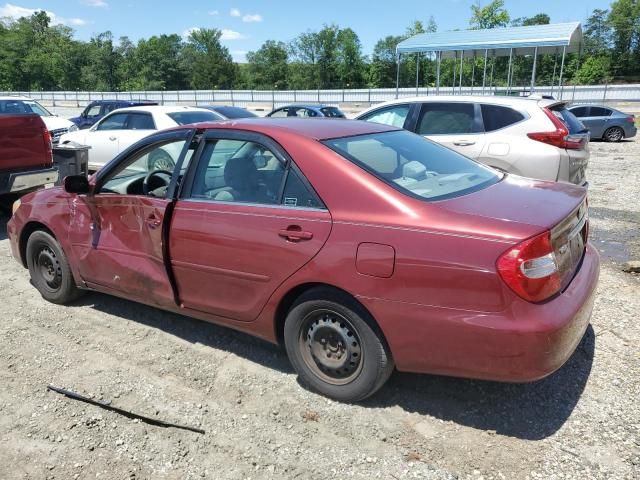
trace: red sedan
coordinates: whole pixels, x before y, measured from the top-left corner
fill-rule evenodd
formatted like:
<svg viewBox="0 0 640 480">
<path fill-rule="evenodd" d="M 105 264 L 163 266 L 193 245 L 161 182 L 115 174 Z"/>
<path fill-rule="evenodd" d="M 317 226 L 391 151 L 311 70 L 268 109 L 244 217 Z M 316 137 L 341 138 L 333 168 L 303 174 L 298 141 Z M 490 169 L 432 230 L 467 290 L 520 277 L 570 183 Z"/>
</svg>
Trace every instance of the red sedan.
<svg viewBox="0 0 640 480">
<path fill-rule="evenodd" d="M 13 254 L 29 271 L 34 285 L 45 299 L 57 303 L 69 303 L 85 290 L 100 291 L 241 330 L 284 345 L 292 364 L 303 381 L 318 392 L 343 401 L 359 401 L 381 388 L 393 369 L 508 381 L 532 381 L 558 370 L 574 351 L 588 325 L 599 272 L 599 256 L 587 242 L 588 228 L 586 190 L 572 185 L 530 180 L 496 172 L 419 136 L 393 127 L 346 120 L 247 119 L 213 124 L 188 126 L 151 135 L 117 157 L 90 179 L 67 176 L 64 187 L 37 191 L 16 203 L 8 228 Z M 160 152 L 171 156 L 173 168 L 155 171 L 149 160 Z"/>
</svg>

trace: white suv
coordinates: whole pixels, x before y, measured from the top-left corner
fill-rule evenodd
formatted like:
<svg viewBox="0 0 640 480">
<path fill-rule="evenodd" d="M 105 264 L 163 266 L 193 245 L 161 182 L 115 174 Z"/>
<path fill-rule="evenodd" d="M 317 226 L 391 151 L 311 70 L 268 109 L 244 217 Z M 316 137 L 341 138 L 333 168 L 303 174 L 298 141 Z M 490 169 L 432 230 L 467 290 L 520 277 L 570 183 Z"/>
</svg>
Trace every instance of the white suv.
<svg viewBox="0 0 640 480">
<path fill-rule="evenodd" d="M 505 172 L 538 179 L 586 185 L 586 172 L 589 156 L 589 131 L 565 107 L 565 103 L 537 97 L 520 98 L 489 96 L 435 96 L 427 97 L 404 98 L 376 105 L 359 114 L 356 119 L 398 126 L 419 134 L 448 147 L 468 157 Z"/>
</svg>

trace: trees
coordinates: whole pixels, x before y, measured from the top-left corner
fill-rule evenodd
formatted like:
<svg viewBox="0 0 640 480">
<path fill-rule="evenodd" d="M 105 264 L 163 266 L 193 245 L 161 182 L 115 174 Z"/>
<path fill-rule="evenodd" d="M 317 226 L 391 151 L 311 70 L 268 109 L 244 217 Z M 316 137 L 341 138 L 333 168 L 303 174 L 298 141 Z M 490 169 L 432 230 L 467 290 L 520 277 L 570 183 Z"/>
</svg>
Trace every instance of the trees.
<svg viewBox="0 0 640 480">
<path fill-rule="evenodd" d="M 640 0 L 616 0 L 611 4 L 611 8 L 607 20 L 612 29 L 612 40 L 615 63 L 614 70 L 617 75 L 627 75 L 631 74 L 638 75 L 640 68 Z"/>
<path fill-rule="evenodd" d="M 483 8 L 478 5 L 471 5 L 472 12 L 472 16 L 469 23 L 472 29 L 484 29 L 500 27 L 504 27 L 508 25 L 510 17 L 507 11 L 504 7 L 504 0 L 493 0 Z"/>
<path fill-rule="evenodd" d="M 194 89 L 231 89 L 238 75 L 238 67 L 233 61 L 228 49 L 220 44 L 221 30 L 213 29 L 197 29 L 191 32 L 184 48 L 182 59 L 183 67 L 187 73 L 189 86 Z"/>
<path fill-rule="evenodd" d="M 269 40 L 263 44 L 259 50 L 247 53 L 248 71 L 248 83 L 251 88 L 264 89 L 284 89 L 288 88 L 288 53 L 286 43 Z"/>
</svg>

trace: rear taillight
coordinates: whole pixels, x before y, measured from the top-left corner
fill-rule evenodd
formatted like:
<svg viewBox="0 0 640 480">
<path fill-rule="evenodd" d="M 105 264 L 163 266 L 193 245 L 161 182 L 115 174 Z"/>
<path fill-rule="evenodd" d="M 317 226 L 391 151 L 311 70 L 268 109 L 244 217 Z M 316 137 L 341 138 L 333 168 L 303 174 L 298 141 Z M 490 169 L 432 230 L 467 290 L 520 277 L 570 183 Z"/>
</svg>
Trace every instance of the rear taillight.
<svg viewBox="0 0 640 480">
<path fill-rule="evenodd" d="M 631 123 L 635 123 L 635 117 L 636 116 L 632 115 L 628 117 L 627 116 L 627 121 Z"/>
<path fill-rule="evenodd" d="M 531 302 L 541 302 L 556 294 L 561 289 L 561 278 L 552 245 L 550 232 L 546 231 L 541 234 L 524 241 L 502 254 L 497 261 L 497 269 L 504 282 L 517 294 L 524 299 Z"/>
<path fill-rule="evenodd" d="M 583 148 L 586 142 L 585 137 L 581 136 L 571 136 L 566 126 L 552 111 L 547 108 L 542 108 L 542 109 L 551 121 L 556 129 L 553 131 L 527 133 L 527 136 L 534 140 L 561 148 L 566 149 L 579 150 Z"/>
<path fill-rule="evenodd" d="M 52 145 L 52 138 L 50 132 L 45 128 L 43 128 L 43 138 L 45 146 L 45 150 L 48 158 L 52 161 L 53 160 Z"/>
</svg>

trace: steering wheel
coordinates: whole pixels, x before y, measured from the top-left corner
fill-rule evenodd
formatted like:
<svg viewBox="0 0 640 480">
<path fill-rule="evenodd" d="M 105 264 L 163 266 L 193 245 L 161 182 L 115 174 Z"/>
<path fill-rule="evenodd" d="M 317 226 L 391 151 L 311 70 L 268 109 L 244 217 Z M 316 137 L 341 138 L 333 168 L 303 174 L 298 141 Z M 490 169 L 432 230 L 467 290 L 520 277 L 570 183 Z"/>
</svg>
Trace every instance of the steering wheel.
<svg viewBox="0 0 640 480">
<path fill-rule="evenodd" d="M 157 175 L 166 175 L 168 178 L 164 185 L 165 187 L 169 187 L 170 181 L 173 173 L 167 170 L 159 169 L 157 170 L 153 170 L 148 173 L 145 177 L 142 184 L 143 194 L 145 195 L 149 195 L 151 191 L 156 189 L 149 190 L 149 185 L 152 178 Z M 160 179 L 163 181 L 165 179 Z M 157 188 L 161 187 L 156 187 Z"/>
</svg>

